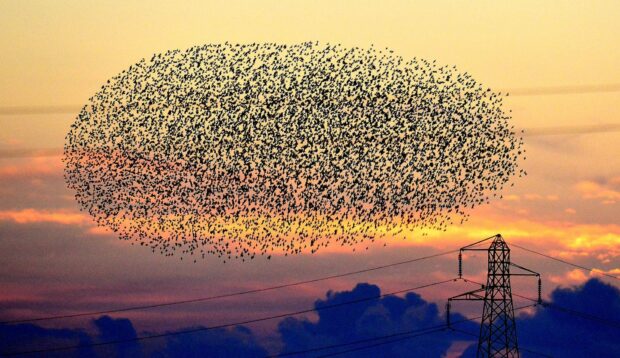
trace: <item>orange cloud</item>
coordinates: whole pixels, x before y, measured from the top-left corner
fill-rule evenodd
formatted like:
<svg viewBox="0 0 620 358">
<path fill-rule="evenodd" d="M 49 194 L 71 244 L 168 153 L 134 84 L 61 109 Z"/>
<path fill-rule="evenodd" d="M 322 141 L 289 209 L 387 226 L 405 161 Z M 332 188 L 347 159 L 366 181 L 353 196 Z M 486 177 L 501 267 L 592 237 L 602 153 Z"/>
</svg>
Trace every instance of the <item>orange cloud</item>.
<svg viewBox="0 0 620 358">
<path fill-rule="evenodd" d="M 387 245 L 427 245 L 442 249 L 448 249 L 489 237 L 499 233 L 510 242 L 521 243 L 534 249 L 538 249 L 547 253 L 564 257 L 591 256 L 596 258 L 603 252 L 606 259 L 620 256 L 620 225 L 614 224 L 581 224 L 568 221 L 546 221 L 499 213 L 491 206 L 475 210 L 469 221 L 461 225 L 454 225 L 443 231 L 422 230 L 407 233 L 404 240 L 389 240 Z"/>
<path fill-rule="evenodd" d="M 89 233 L 95 235 L 110 235 L 112 232 L 113 231 L 109 229 L 101 226 L 93 226 L 86 231 Z"/>
<path fill-rule="evenodd" d="M 578 269 L 571 270 L 562 275 L 550 275 L 549 280 L 554 283 L 559 285 L 574 284 L 580 284 L 586 281 L 591 278 L 596 277 L 601 277 L 604 275 L 613 275 L 618 276 L 620 273 L 620 269 L 615 268 L 611 270 L 603 271 L 605 270 L 595 269 L 591 273 L 586 273 L 582 270 Z"/>
<path fill-rule="evenodd" d="M 22 210 L 12 210 L 0 211 L 0 220 L 12 221 L 20 224 L 37 223 L 42 222 L 63 224 L 66 225 L 79 225 L 93 221 L 84 214 L 67 211 L 45 211 L 33 209 L 24 209 Z"/>
<path fill-rule="evenodd" d="M 582 198 L 599 200 L 602 204 L 614 204 L 618 201 L 620 201 L 620 177 L 614 177 L 602 183 L 591 181 L 581 181 L 575 185 L 575 189 L 581 194 Z"/>
<path fill-rule="evenodd" d="M 338 253 L 350 253 L 370 248 L 377 249 L 385 244 L 389 247 L 416 246 L 428 246 L 443 250 L 455 248 L 500 233 L 510 242 L 519 243 L 531 248 L 567 259 L 579 260 L 590 257 L 597 259 L 600 263 L 609 263 L 620 256 L 620 224 L 580 224 L 567 221 L 545 221 L 501 213 L 492 205 L 473 210 L 470 220 L 461 225 L 456 224 L 443 231 L 428 229 L 422 229 L 414 231 L 405 231 L 395 236 L 388 236 L 373 243 L 363 243 L 354 247 L 334 245 L 320 250 L 317 254 Z M 102 227 L 95 226 L 91 217 L 87 214 L 69 210 L 39 210 L 30 208 L 22 210 L 10 210 L 0 211 L 0 220 L 11 221 L 21 224 L 38 223 L 43 222 L 82 226 L 86 234 L 97 235 L 114 235 L 112 231 Z"/>
<path fill-rule="evenodd" d="M 565 273 L 564 275 L 549 275 L 548 280 L 558 285 L 563 285 L 570 284 L 574 285 L 583 283 L 591 277 L 585 273 L 581 270 L 575 269 Z"/>
<path fill-rule="evenodd" d="M 530 193 L 524 195 L 524 198 L 529 201 L 558 201 L 560 196 L 556 195 L 548 195 L 534 194 Z"/>
<path fill-rule="evenodd" d="M 620 268 L 613 268 L 615 269 L 607 270 L 607 271 L 596 269 L 593 270 L 590 275 L 592 276 L 611 275 L 616 276 L 620 276 Z"/>
<path fill-rule="evenodd" d="M 36 157 L 25 159 L 20 157 L 18 161 L 12 160 L 6 160 L 0 161 L 0 179 L 6 178 L 25 177 L 56 175 L 62 175 L 63 171 L 63 165 L 60 157 Z"/>
<path fill-rule="evenodd" d="M 514 201 L 518 202 L 522 200 L 533 201 L 559 201 L 559 195 L 544 195 L 533 193 L 527 193 L 522 196 L 517 195 L 513 194 L 509 194 L 502 197 L 504 201 Z"/>
</svg>

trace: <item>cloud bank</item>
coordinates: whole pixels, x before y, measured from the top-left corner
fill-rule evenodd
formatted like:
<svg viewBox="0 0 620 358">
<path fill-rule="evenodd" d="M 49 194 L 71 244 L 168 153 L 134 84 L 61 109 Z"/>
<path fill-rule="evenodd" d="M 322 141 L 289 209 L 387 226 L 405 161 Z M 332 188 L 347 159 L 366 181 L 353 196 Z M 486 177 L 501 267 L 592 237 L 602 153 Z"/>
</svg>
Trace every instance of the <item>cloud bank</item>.
<svg viewBox="0 0 620 358">
<path fill-rule="evenodd" d="M 281 341 L 280 350 L 268 351 L 268 342 L 263 342 L 248 327 L 240 326 L 229 329 L 217 329 L 191 334 L 170 335 L 166 338 L 61 352 L 45 356 L 106 356 L 129 357 L 144 356 L 167 357 L 264 357 L 270 354 L 292 353 L 315 348 L 349 343 L 443 324 L 446 319 L 437 305 L 426 301 L 416 294 L 410 293 L 402 297 L 385 297 L 381 299 L 320 310 L 324 307 L 380 294 L 380 287 L 360 282 L 352 290 L 337 292 L 328 291 L 325 297 L 314 302 L 318 319 L 290 318 L 282 319 L 277 328 Z M 613 357 L 620 349 L 620 343 L 617 339 L 620 328 L 620 289 L 596 279 L 591 279 L 582 285 L 554 290 L 549 301 L 551 308 L 538 308 L 530 315 L 519 315 L 517 322 L 520 347 L 559 357 Z M 56 346 L 85 345 L 100 341 L 131 339 L 139 335 L 129 319 L 103 316 L 92 321 L 93 330 L 46 328 L 31 324 L 0 325 L 0 352 L 6 353 L 29 349 L 42 349 Z M 441 357 L 454 348 L 457 342 L 469 341 L 471 345 L 463 354 L 463 358 L 475 355 L 475 342 L 469 337 L 445 331 L 354 352 L 355 357 L 400 357 L 404 356 Z M 380 342 L 380 340 L 309 352 L 303 356 L 312 357 Z M 477 333 L 478 325 L 474 322 L 463 322 L 457 328 Z M 456 313 L 452 318 L 453 323 L 463 318 Z M 584 315 L 600 319 L 584 319 Z M 524 350 L 523 357 L 532 356 Z"/>
</svg>

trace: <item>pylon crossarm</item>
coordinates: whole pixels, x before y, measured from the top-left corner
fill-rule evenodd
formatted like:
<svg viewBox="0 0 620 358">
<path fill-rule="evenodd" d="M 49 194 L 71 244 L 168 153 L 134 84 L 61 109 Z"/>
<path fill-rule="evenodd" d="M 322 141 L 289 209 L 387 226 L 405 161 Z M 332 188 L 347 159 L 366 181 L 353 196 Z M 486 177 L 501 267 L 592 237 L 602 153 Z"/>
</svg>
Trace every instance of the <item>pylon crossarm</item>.
<svg viewBox="0 0 620 358">
<path fill-rule="evenodd" d="M 532 270 L 531 270 L 519 265 L 512 262 L 511 261 L 510 265 L 519 269 L 520 269 L 527 272 L 525 273 L 510 273 L 511 276 L 534 276 L 538 277 L 541 275 L 540 274 Z"/>
<path fill-rule="evenodd" d="M 488 249 L 486 249 L 472 248 L 472 247 L 488 240 L 494 239 L 495 238 L 502 235 L 498 234 L 497 234 L 492 236 L 463 247 L 459 250 L 464 251 L 471 251 L 469 250 L 476 251 L 488 251 Z"/>
<path fill-rule="evenodd" d="M 479 294 L 485 292 L 486 288 L 483 288 L 485 287 L 472 291 L 467 292 L 450 298 L 449 297 L 448 301 L 471 300 L 484 300 L 484 296 Z"/>
</svg>

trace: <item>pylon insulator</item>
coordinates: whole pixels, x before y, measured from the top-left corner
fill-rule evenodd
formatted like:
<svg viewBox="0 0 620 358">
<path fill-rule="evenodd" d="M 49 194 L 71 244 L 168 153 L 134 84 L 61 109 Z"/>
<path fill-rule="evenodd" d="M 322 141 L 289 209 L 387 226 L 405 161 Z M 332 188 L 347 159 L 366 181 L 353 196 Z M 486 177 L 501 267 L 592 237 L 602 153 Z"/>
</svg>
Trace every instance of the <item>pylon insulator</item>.
<svg viewBox="0 0 620 358">
<path fill-rule="evenodd" d="M 538 304 L 542 304 L 542 284 L 541 279 L 542 278 L 538 277 Z"/>
<path fill-rule="evenodd" d="M 458 277 L 461 278 L 462 278 L 462 251 L 459 251 L 458 260 Z"/>
</svg>

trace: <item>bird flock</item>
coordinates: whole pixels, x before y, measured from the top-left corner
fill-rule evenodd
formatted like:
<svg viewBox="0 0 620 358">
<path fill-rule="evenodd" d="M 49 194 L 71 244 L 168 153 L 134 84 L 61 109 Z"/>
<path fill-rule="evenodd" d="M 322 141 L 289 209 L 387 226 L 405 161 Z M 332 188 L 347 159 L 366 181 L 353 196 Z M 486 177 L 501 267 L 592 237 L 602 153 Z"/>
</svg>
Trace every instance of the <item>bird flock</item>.
<svg viewBox="0 0 620 358">
<path fill-rule="evenodd" d="M 144 59 L 107 81 L 82 109 L 68 132 L 64 149 L 65 178 L 81 208 L 89 213 L 99 225 L 115 231 L 121 239 L 132 240 L 158 253 L 195 259 L 215 256 L 223 260 L 250 260 L 256 257 L 317 251 L 331 245 L 352 247 L 424 228 L 443 230 L 459 219 L 462 224 L 473 207 L 487 203 L 518 175 L 525 175 L 518 162 L 524 157 L 523 142 L 509 122 L 511 115 L 502 109 L 502 95 L 480 85 L 469 74 L 419 58 L 406 60 L 388 50 L 306 42 L 298 44 L 209 44 L 182 50 L 173 50 Z"/>
</svg>

